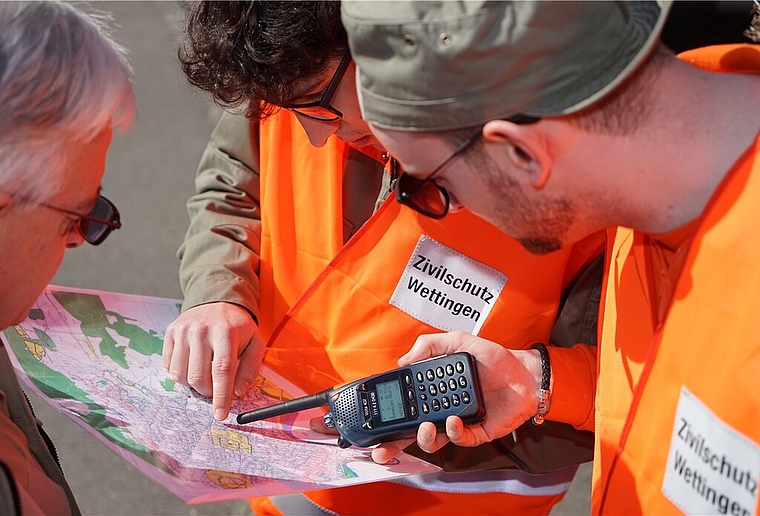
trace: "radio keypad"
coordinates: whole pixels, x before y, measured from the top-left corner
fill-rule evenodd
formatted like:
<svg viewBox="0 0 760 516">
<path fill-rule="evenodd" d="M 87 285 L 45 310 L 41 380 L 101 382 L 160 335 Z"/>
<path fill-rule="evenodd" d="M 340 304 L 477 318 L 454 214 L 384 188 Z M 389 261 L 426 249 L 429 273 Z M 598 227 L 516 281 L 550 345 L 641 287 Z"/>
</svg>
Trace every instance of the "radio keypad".
<svg viewBox="0 0 760 516">
<path fill-rule="evenodd" d="M 472 397 L 466 389 L 470 385 L 464 374 L 466 365 L 460 359 L 454 363 L 450 363 L 437 367 L 419 371 L 413 374 L 407 372 L 400 378 L 405 394 L 408 415 L 412 418 L 417 418 L 420 413 L 427 414 L 460 406 L 470 404 Z M 372 419 L 368 412 L 368 400 L 363 399 L 363 414 L 365 423 Z"/>
<path fill-rule="evenodd" d="M 469 385 L 467 378 L 463 375 L 465 371 L 465 363 L 457 359 L 456 362 L 423 371 L 418 371 L 414 376 L 417 383 L 417 389 L 421 401 L 420 408 L 422 414 L 429 414 L 431 410 L 435 412 L 469 404 L 472 400 L 470 393 L 466 390 Z M 417 414 L 416 410 L 410 410 L 410 414 L 415 418 Z M 408 392 L 413 393 L 413 389 Z"/>
</svg>

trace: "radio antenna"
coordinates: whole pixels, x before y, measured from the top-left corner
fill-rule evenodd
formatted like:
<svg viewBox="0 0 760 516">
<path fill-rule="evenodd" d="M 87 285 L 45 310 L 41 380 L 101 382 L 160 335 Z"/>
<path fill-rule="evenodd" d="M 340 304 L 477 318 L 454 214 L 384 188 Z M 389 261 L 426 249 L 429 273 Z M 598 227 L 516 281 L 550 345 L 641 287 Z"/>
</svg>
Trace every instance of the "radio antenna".
<svg viewBox="0 0 760 516">
<path fill-rule="evenodd" d="M 328 404 L 328 398 L 333 389 L 328 389 L 321 392 L 266 407 L 260 408 L 247 412 L 239 414 L 236 419 L 238 424 L 245 424 L 281 415 L 300 411 L 323 406 Z"/>
</svg>

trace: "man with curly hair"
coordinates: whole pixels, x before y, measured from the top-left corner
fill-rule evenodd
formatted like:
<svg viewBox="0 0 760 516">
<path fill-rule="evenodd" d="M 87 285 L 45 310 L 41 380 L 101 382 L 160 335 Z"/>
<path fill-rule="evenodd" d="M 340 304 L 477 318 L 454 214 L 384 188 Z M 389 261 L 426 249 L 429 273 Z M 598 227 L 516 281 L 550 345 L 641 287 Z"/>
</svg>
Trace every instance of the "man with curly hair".
<svg viewBox="0 0 760 516">
<path fill-rule="evenodd" d="M 599 237 L 538 260 L 465 211 L 439 223 L 385 200 L 400 171 L 375 140 L 359 112 L 351 60 L 337 2 L 256 2 L 202 2 L 192 5 L 180 56 L 187 79 L 226 108 L 241 108 L 246 115 L 225 113 L 211 137 L 196 175 L 196 194 L 187 202 L 192 222 L 180 251 L 180 277 L 185 297 L 182 314 L 168 329 L 164 345 L 164 364 L 172 377 L 213 398 L 215 418 L 227 418 L 232 394 L 243 394 L 254 379 L 266 350 L 265 363 L 308 392 L 396 367 L 396 361 L 418 334 L 454 328 L 492 337 L 507 347 L 528 348 L 537 341 L 594 343 L 598 268 L 577 279 L 581 270 L 599 254 Z M 513 435 L 489 447 L 463 453 L 453 447 L 432 455 L 415 452 L 445 467 L 445 473 L 285 497 L 251 500 L 256 513 L 429 514 L 546 513 L 564 495 L 578 463 L 591 459 L 587 446 L 590 433 L 549 422 L 541 426 L 526 424 Z M 453 277 L 482 278 L 478 292 L 488 291 L 477 300 L 468 292 L 449 288 L 432 275 L 414 276 L 421 256 Z M 594 347 L 577 346 L 563 368 L 569 377 L 594 368 Z M 575 391 L 578 410 L 590 412 L 589 392 Z M 467 318 L 452 300 L 466 302 L 478 315 Z M 538 351 L 525 351 L 526 358 L 540 367 Z M 427 281 L 433 288 L 408 288 L 415 281 Z M 561 298 L 566 299 L 559 324 L 555 325 Z M 556 378 L 564 376 L 558 361 Z"/>
</svg>

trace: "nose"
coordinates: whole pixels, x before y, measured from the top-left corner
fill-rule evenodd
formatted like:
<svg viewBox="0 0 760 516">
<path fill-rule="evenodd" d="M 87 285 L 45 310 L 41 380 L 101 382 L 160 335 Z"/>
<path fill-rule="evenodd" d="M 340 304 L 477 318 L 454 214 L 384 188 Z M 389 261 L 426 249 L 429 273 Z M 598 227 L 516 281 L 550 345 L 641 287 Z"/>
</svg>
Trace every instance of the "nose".
<svg viewBox="0 0 760 516">
<path fill-rule="evenodd" d="M 337 133 L 340 125 L 340 121 L 329 122 L 316 120 L 302 115 L 298 113 L 295 113 L 297 118 L 304 129 L 311 144 L 316 147 L 320 147 L 324 146 L 330 136 Z"/>
<path fill-rule="evenodd" d="M 77 224 L 71 230 L 67 236 L 66 247 L 70 249 L 79 247 L 85 243 L 85 240 Z"/>
<path fill-rule="evenodd" d="M 465 206 L 459 202 L 455 195 L 448 191 L 449 195 L 449 212 L 454 213 L 465 209 Z"/>
</svg>

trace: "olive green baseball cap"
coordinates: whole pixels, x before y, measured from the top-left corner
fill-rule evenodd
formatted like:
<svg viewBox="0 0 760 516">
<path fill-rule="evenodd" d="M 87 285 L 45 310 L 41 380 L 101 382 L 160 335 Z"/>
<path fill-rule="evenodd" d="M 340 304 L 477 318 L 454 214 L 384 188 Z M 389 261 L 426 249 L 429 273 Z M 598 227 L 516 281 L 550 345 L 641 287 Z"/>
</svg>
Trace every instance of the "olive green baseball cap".
<svg viewBox="0 0 760 516">
<path fill-rule="evenodd" d="M 670 4 L 666 1 L 502 1 L 342 0 L 342 21 L 348 33 L 351 52 L 357 65 L 357 89 L 365 120 L 379 127 L 407 131 L 438 131 L 479 125 L 493 119 L 522 115 L 539 117 L 569 114 L 595 103 L 628 77 L 657 44 Z"/>
</svg>

